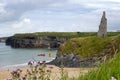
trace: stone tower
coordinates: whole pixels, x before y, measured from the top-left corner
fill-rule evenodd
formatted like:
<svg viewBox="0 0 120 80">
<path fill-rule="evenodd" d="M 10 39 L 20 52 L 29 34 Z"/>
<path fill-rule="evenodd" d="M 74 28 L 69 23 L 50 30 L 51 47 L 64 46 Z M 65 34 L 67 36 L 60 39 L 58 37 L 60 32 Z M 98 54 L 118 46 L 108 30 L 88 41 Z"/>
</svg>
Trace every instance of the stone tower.
<svg viewBox="0 0 120 80">
<path fill-rule="evenodd" d="M 99 29 L 97 35 L 99 37 L 103 37 L 107 36 L 107 23 L 106 14 L 104 10 L 103 13 L 99 27 Z"/>
</svg>

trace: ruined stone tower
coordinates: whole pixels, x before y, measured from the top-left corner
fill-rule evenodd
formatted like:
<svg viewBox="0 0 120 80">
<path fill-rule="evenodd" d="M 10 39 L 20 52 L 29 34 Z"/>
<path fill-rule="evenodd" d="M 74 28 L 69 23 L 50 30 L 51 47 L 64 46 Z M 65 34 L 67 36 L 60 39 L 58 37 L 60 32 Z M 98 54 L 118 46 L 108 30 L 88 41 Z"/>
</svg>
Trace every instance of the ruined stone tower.
<svg viewBox="0 0 120 80">
<path fill-rule="evenodd" d="M 98 37 L 103 37 L 107 36 L 107 23 L 106 14 L 104 10 L 103 13 L 99 27 L 98 34 L 97 32 Z"/>
</svg>

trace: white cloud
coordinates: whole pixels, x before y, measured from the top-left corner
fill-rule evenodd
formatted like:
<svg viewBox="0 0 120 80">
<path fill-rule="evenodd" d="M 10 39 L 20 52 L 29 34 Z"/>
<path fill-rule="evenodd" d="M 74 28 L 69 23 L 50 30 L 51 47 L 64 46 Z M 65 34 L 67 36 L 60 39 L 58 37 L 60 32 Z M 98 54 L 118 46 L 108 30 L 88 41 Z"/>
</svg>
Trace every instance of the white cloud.
<svg viewBox="0 0 120 80">
<path fill-rule="evenodd" d="M 4 9 L 5 5 L 4 3 L 0 3 L 0 14 L 6 13 L 6 10 Z"/>
<path fill-rule="evenodd" d="M 12 25 L 13 28 L 19 28 L 30 27 L 31 25 L 32 24 L 30 19 L 26 18 L 22 19 L 21 21 L 17 22 Z"/>
<path fill-rule="evenodd" d="M 120 0 L 108 0 L 106 1 L 116 2 L 120 2 Z"/>
<path fill-rule="evenodd" d="M 31 24 L 31 20 L 27 18 L 24 18 L 22 22 L 24 23 Z"/>
<path fill-rule="evenodd" d="M 101 2 L 105 2 L 103 3 L 108 2 L 120 2 L 120 0 L 68 0 L 68 2 L 77 4 L 90 3 L 98 3 L 99 4 Z"/>
<path fill-rule="evenodd" d="M 74 4 L 81 5 L 87 8 L 101 9 L 109 9 L 110 10 L 112 9 L 115 10 L 113 9 L 120 10 L 119 6 L 120 8 L 120 0 L 68 0 L 69 3 Z"/>
</svg>

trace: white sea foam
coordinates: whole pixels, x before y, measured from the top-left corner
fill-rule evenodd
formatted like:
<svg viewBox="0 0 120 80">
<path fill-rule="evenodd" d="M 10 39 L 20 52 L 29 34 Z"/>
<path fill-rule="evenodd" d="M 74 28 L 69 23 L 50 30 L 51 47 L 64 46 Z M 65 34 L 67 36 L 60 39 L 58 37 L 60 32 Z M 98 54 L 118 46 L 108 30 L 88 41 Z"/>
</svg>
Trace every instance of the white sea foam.
<svg viewBox="0 0 120 80">
<path fill-rule="evenodd" d="M 1 69 L 5 69 L 12 68 L 24 67 L 28 65 L 28 63 L 22 63 L 24 64 L 19 64 L 9 65 L 1 67 Z M 56 58 L 52 58 L 52 60 L 45 61 L 47 62 L 45 63 L 49 63 L 50 62 L 54 59 Z M 38 63 L 34 62 L 33 65 L 36 65 Z"/>
<path fill-rule="evenodd" d="M 1 69 L 5 69 L 12 68 L 22 67 L 27 66 L 27 63 L 22 63 L 24 64 L 21 64 L 9 65 L 1 67 Z"/>
</svg>

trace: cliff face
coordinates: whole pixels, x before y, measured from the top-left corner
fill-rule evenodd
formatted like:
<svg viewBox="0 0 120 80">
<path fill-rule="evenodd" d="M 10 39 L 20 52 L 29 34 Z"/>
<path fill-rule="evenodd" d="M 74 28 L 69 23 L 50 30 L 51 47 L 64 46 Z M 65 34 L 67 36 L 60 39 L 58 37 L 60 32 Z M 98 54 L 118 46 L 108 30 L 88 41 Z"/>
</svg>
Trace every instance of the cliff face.
<svg viewBox="0 0 120 80">
<path fill-rule="evenodd" d="M 30 37 L 17 37 L 11 36 L 13 37 L 9 37 L 6 41 L 6 45 L 9 45 L 14 48 L 58 48 L 60 45 L 61 44 L 65 42 L 68 38 L 66 37 L 61 37 L 51 36 L 47 36 L 33 37 L 28 36 Z"/>
<path fill-rule="evenodd" d="M 53 65 L 59 66 L 64 65 L 66 67 L 91 67 L 98 66 L 102 63 L 107 61 L 113 57 L 115 53 L 120 52 L 120 35 L 118 35 L 118 36 L 102 38 L 94 37 L 83 38 L 79 38 L 71 39 L 67 41 L 59 47 L 58 52 L 56 56 L 55 60 L 53 60 L 53 61 L 49 63 L 51 64 L 55 64 Z"/>
<path fill-rule="evenodd" d="M 56 60 L 54 60 L 48 64 L 52 64 L 58 66 L 64 65 L 66 67 L 94 67 L 100 65 L 100 63 L 104 62 L 104 59 L 107 55 L 107 57 L 111 55 L 111 54 L 105 52 L 105 51 L 101 53 L 100 54 L 91 56 L 92 57 L 85 58 L 81 58 L 77 57 L 80 56 L 75 54 L 76 53 L 69 54 L 65 55 L 67 54 L 57 54 L 56 58 L 54 59 Z"/>
</svg>

